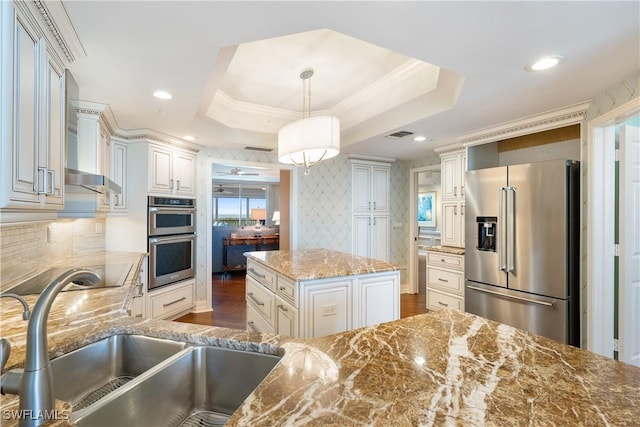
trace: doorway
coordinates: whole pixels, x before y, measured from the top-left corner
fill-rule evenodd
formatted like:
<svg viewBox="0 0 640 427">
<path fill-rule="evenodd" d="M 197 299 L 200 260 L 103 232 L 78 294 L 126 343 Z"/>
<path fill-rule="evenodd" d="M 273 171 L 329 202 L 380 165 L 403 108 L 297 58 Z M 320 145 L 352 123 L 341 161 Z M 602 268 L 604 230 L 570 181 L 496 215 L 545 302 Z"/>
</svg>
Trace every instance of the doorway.
<svg viewBox="0 0 640 427">
<path fill-rule="evenodd" d="M 441 218 L 440 197 L 441 181 L 440 176 L 441 164 L 410 169 L 409 179 L 410 183 L 410 217 L 411 231 L 409 237 L 409 285 L 405 292 L 416 294 L 426 293 L 426 266 L 421 261 L 424 256 L 424 249 L 430 246 L 440 245 Z M 431 216 L 423 216 L 425 211 L 431 211 Z M 425 200 L 430 206 L 424 207 Z M 421 214 L 419 219 L 419 209 Z"/>
<path fill-rule="evenodd" d="M 587 304 L 588 311 L 587 328 L 587 349 L 640 367 L 640 107 L 637 98 L 588 123 L 588 157 L 589 183 L 588 211 L 589 225 L 588 257 Z"/>
</svg>

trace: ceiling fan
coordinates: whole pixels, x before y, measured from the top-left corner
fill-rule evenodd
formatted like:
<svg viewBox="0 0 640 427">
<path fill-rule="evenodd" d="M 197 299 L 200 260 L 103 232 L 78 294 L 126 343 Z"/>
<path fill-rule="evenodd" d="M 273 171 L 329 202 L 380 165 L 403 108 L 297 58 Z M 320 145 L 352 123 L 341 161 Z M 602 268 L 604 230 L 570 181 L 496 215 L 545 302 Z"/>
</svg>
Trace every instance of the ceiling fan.
<svg viewBox="0 0 640 427">
<path fill-rule="evenodd" d="M 248 172 L 238 168 L 233 168 L 228 172 L 217 172 L 220 174 L 238 176 L 256 176 L 260 175 L 258 173 Z"/>
<path fill-rule="evenodd" d="M 217 184 L 217 188 L 214 188 L 213 191 L 214 193 L 223 194 L 233 194 L 232 192 L 225 189 L 224 189 L 222 184 Z"/>
</svg>

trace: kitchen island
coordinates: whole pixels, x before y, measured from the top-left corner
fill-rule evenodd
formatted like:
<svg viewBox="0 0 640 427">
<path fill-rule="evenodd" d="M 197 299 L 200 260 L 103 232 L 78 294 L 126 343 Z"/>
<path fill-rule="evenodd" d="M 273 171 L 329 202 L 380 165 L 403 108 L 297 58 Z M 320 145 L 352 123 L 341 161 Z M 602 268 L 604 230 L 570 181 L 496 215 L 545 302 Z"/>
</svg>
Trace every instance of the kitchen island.
<svg viewBox="0 0 640 427">
<path fill-rule="evenodd" d="M 192 345 L 208 345 L 284 356 L 279 364 L 231 417 L 229 426 L 326 425 L 352 426 L 475 425 L 503 426 L 508 425 L 634 425 L 640 417 L 640 369 L 632 366 L 469 314 L 451 310 L 444 310 L 323 337 L 303 339 L 222 328 L 128 317 L 126 311 L 133 280 L 128 279 L 125 287 L 67 292 L 60 295 L 54 304 L 49 321 L 49 354 L 54 357 L 115 334 L 138 334 L 186 342 Z M 7 369 L 20 367 L 24 359 L 26 323 L 21 318 L 21 304 L 3 299 L 1 303 L 2 335 L 11 339 L 14 348 Z M 3 426 L 17 425 L 9 410 L 17 408 L 17 396 L 0 396 Z M 58 407 L 69 412 L 69 406 L 61 402 Z M 69 420 L 61 420 L 56 425 L 70 425 Z M 72 313 L 67 310 L 83 299 Z M 36 298 L 27 297 L 31 306 Z"/>
<path fill-rule="evenodd" d="M 247 304 L 247 327 L 257 332 L 275 333 L 280 335 L 310 337 L 322 336 L 399 319 L 400 315 L 400 273 L 396 267 L 388 262 L 321 248 L 291 251 L 285 250 L 247 252 L 246 300 Z"/>
</svg>

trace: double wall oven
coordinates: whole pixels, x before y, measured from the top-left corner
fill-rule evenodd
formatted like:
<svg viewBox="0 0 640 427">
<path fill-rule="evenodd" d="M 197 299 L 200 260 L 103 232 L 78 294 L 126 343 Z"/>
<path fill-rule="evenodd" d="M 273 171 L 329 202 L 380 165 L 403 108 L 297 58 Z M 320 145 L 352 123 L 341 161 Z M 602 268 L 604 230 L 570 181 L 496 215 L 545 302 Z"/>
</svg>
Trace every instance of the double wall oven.
<svg viewBox="0 0 640 427">
<path fill-rule="evenodd" d="M 148 227 L 149 281 L 148 286 L 150 290 L 195 276 L 196 244 L 195 224 L 196 210 L 195 199 L 148 196 Z"/>
</svg>

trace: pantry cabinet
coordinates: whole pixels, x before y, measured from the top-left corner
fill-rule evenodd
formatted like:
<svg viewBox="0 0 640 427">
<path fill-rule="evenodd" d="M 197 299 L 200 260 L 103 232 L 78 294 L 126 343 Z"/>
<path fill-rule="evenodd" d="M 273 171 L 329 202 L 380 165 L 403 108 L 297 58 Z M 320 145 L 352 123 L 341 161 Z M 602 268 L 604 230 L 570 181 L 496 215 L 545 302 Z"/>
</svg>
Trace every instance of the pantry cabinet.
<svg viewBox="0 0 640 427">
<path fill-rule="evenodd" d="M 0 68 L 1 151 L 0 158 L 2 184 L 0 188 L 0 208 L 24 211 L 56 211 L 62 209 L 64 202 L 65 106 L 65 88 L 64 67 L 31 19 L 20 9 L 14 7 L 12 2 L 1 2 L 2 62 Z"/>
<path fill-rule="evenodd" d="M 442 222 L 441 241 L 444 246 L 465 247 L 465 219 L 464 215 L 465 207 L 465 183 L 466 161 L 466 150 L 459 150 L 457 151 L 441 154 L 441 195 Z"/>
<path fill-rule="evenodd" d="M 390 165 L 385 163 L 352 160 L 352 254 L 388 261 L 390 257 Z"/>
<path fill-rule="evenodd" d="M 195 171 L 196 155 L 190 152 L 183 151 L 175 148 L 151 144 L 149 152 L 149 193 L 163 195 L 168 194 L 190 196 L 195 196 Z"/>
</svg>

